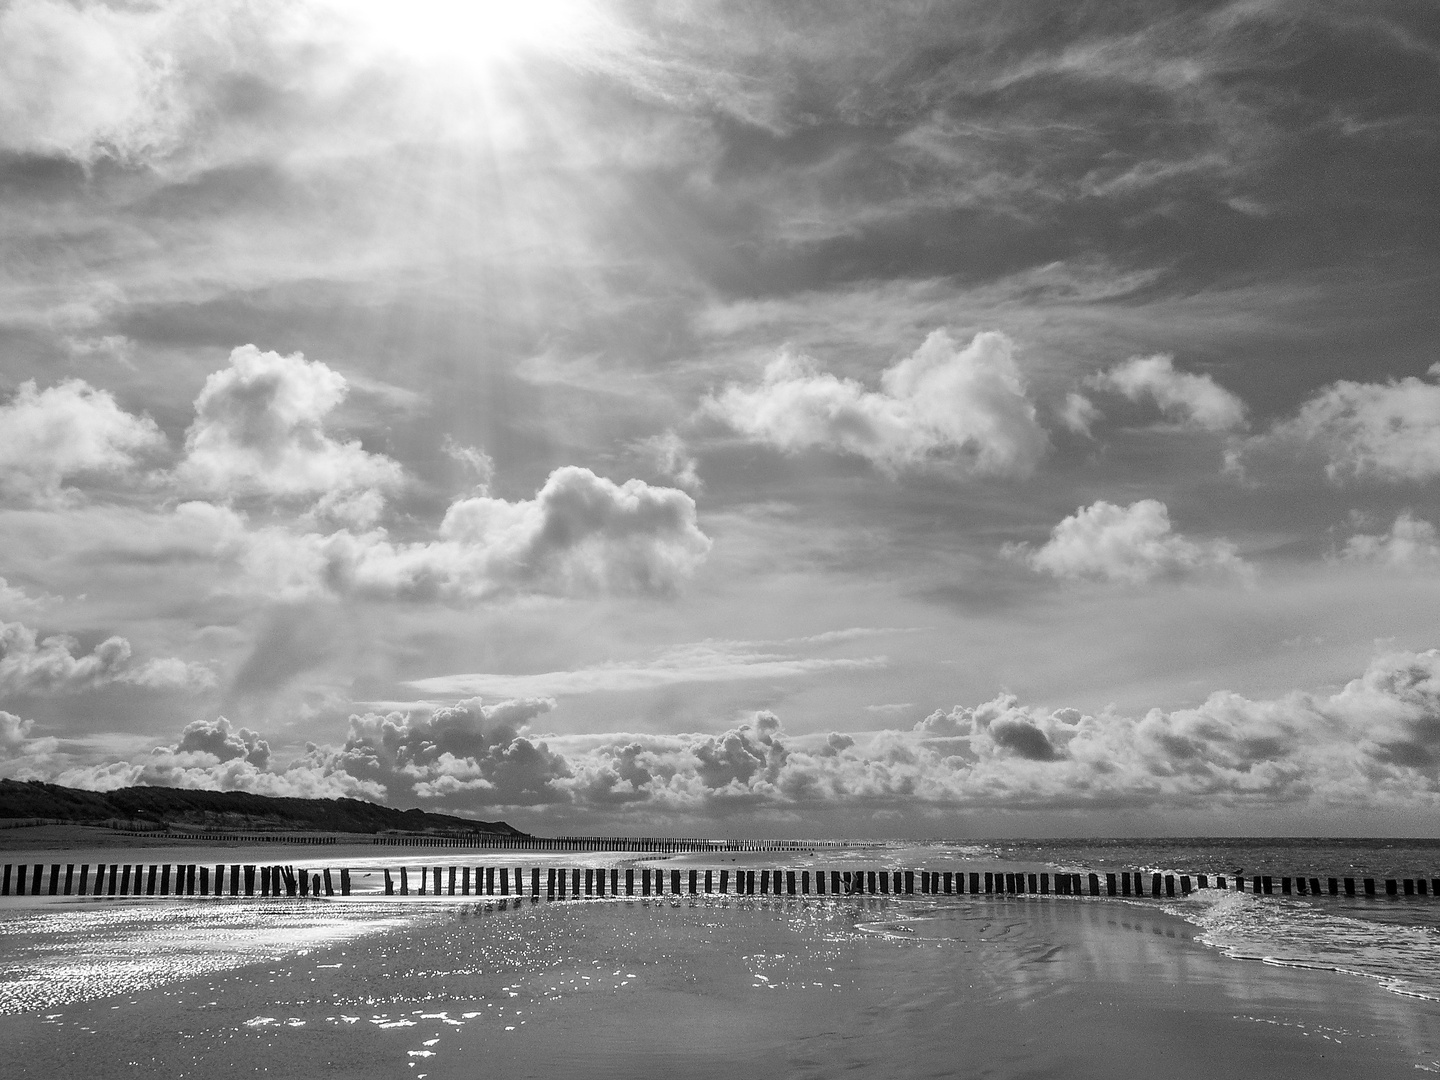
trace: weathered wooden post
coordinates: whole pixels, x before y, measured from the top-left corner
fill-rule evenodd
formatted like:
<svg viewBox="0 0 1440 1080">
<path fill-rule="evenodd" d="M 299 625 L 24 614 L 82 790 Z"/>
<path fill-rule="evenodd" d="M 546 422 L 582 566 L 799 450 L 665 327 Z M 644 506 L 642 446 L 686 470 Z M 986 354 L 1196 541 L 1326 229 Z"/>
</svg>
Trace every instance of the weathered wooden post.
<svg viewBox="0 0 1440 1080">
<path fill-rule="evenodd" d="M 1354 877 L 1344 877 L 1344 889 L 1346 897 L 1354 897 L 1356 894 L 1356 886 Z"/>
<path fill-rule="evenodd" d="M 704 892 L 707 894 L 713 894 L 713 871 L 710 869 L 706 869 L 704 879 Z"/>
<path fill-rule="evenodd" d="M 1415 893 L 1415 884 L 1413 879 L 1403 879 L 1403 891 L 1405 896 L 1413 896 Z"/>
<path fill-rule="evenodd" d="M 243 868 L 244 874 L 244 892 L 246 896 L 254 896 L 255 874 L 256 866 L 249 864 L 245 864 Z"/>
<path fill-rule="evenodd" d="M 83 864 L 80 868 L 79 880 L 77 890 L 77 895 L 83 896 L 88 894 L 88 886 L 89 864 Z M 8 884 L 8 866 L 6 870 L 7 886 Z M 0 895 L 4 895 L 4 891 L 0 891 Z"/>
<path fill-rule="evenodd" d="M 1106 873 L 1106 891 L 1107 895 L 1113 897 L 1117 895 L 1117 875 L 1113 873 Z"/>
<path fill-rule="evenodd" d="M 341 892 L 341 896 L 349 896 L 351 889 L 350 872 L 348 868 L 340 868 Z"/>
<path fill-rule="evenodd" d="M 1375 879 L 1371 878 L 1364 878 L 1363 881 L 1365 895 L 1368 897 L 1374 897 L 1376 893 Z"/>
<path fill-rule="evenodd" d="M 11 894 L 12 872 L 13 864 L 5 864 L 3 868 L 3 880 L 0 880 L 0 895 L 7 896 Z"/>
<path fill-rule="evenodd" d="M 63 894 L 67 896 L 72 895 L 72 889 L 74 874 L 74 864 L 66 864 Z"/>
<path fill-rule="evenodd" d="M 1398 892 L 1396 879 L 1390 879 L 1386 878 L 1384 883 L 1386 895 L 1392 897 L 1396 896 Z"/>
<path fill-rule="evenodd" d="M 400 895 L 409 895 L 408 873 L 405 867 L 399 867 L 400 883 Z"/>
<path fill-rule="evenodd" d="M 1427 881 L 1423 878 L 1418 878 L 1416 881 L 1416 886 L 1418 895 L 1422 896 L 1427 896 Z"/>
<path fill-rule="evenodd" d="M 1292 895 L 1292 879 L 1287 876 L 1280 877 L 1281 895 Z"/>
<path fill-rule="evenodd" d="M 971 872 L 969 875 L 969 893 L 973 895 L 980 892 L 980 874 L 977 872 Z"/>
<path fill-rule="evenodd" d="M 1310 890 L 1313 895 L 1317 896 L 1321 896 L 1321 889 L 1319 879 L 1313 877 L 1309 879 Z"/>
<path fill-rule="evenodd" d="M 1227 886 L 1226 883 L 1226 879 L 1222 874 L 1216 877 L 1216 888 L 1220 890 L 1225 890 Z"/>
<path fill-rule="evenodd" d="M 1099 876 L 1095 873 L 1089 873 L 1088 878 L 1089 890 L 1091 896 L 1097 896 L 1101 895 Z"/>
<path fill-rule="evenodd" d="M 388 868 L 384 868 L 383 872 L 385 887 L 385 894 L 388 896 L 394 895 L 394 883 L 391 872 Z"/>
<path fill-rule="evenodd" d="M 200 895 L 205 896 L 209 896 L 209 866 L 202 866 L 199 870 Z"/>
<path fill-rule="evenodd" d="M 913 895 L 915 882 L 914 877 L 914 873 L 911 869 L 904 872 L 904 892 L 908 895 Z"/>
<path fill-rule="evenodd" d="M 1152 887 L 1151 894 L 1153 898 L 1159 898 L 1162 894 L 1163 875 L 1157 872 L 1152 874 Z"/>
<path fill-rule="evenodd" d="M 671 894 L 678 895 L 682 892 L 681 885 L 681 872 L 677 869 L 672 869 L 671 874 Z"/>
<path fill-rule="evenodd" d="M 323 875 L 324 891 L 326 896 L 330 897 L 334 895 L 334 889 L 331 869 L 327 867 L 323 869 Z"/>
<path fill-rule="evenodd" d="M 123 864 L 119 895 L 130 895 L 130 881 L 132 869 L 132 864 Z M 40 868 L 37 864 L 35 871 L 32 887 L 32 894 L 39 894 L 41 885 L 40 878 Z"/>
<path fill-rule="evenodd" d="M 231 864 L 230 871 L 230 894 L 232 897 L 240 894 L 240 884 L 241 866 L 238 864 Z"/>
<path fill-rule="evenodd" d="M 986 872 L 984 876 L 985 880 L 985 891 L 988 895 L 994 891 L 993 884 L 993 872 Z"/>
<path fill-rule="evenodd" d="M 1191 891 L 1191 880 L 1189 875 L 1181 875 L 1179 879 L 1181 895 L 1189 895 Z"/>
<path fill-rule="evenodd" d="M 838 895 L 842 893 L 841 880 L 841 871 L 831 870 L 831 893 Z"/>
<path fill-rule="evenodd" d="M 457 880 L 457 868 L 453 866 L 448 868 L 448 894 L 452 896 L 456 894 Z"/>
<path fill-rule="evenodd" d="M 538 900 L 540 893 L 540 867 L 533 867 L 531 873 L 531 896 L 532 900 Z"/>
<path fill-rule="evenodd" d="M 726 895 L 728 891 L 730 871 L 727 869 L 721 869 L 719 877 L 719 891 L 721 895 Z"/>
<path fill-rule="evenodd" d="M 1204 890 L 1208 888 L 1208 879 L 1206 874 L 1199 874 L 1197 877 L 1197 889 Z"/>
</svg>

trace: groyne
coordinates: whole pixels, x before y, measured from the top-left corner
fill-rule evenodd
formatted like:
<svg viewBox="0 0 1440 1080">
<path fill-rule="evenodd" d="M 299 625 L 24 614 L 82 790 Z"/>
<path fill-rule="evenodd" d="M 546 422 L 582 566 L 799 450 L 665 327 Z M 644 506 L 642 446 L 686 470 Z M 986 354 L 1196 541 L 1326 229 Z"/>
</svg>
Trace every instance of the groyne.
<svg viewBox="0 0 1440 1080">
<path fill-rule="evenodd" d="M 1432 899 L 1440 896 L 1440 877 L 1376 878 L 1256 875 L 1250 878 L 1129 871 L 1098 873 L 1001 872 L 960 869 L 768 869 L 457 865 L 310 869 L 268 864 L 11 863 L 0 869 L 0 896 L 310 898 L 357 895 L 527 897 L 538 900 L 697 895 L 814 897 L 843 896 L 1027 895 L 1169 899 L 1208 889 L 1241 891 L 1263 896 Z"/>
</svg>

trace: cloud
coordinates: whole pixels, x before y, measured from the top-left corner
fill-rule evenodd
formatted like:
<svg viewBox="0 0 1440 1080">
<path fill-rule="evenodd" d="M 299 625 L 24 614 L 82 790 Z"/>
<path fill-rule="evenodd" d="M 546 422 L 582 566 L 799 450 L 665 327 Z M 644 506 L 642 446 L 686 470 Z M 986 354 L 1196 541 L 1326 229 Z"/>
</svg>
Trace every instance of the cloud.
<svg viewBox="0 0 1440 1080">
<path fill-rule="evenodd" d="M 33 612 L 56 602 L 57 598 L 52 596 L 31 597 L 22 587 L 11 585 L 4 577 L 0 577 L 0 620 L 6 615 L 15 615 Z"/>
<path fill-rule="evenodd" d="M 1440 475 L 1440 384 L 1411 377 L 1377 384 L 1340 380 L 1324 388 L 1302 404 L 1293 417 L 1277 422 L 1264 434 L 1248 440 L 1233 450 L 1232 459 L 1236 468 L 1259 456 L 1319 456 L 1329 481 L 1374 480 L 1391 483 L 1428 481 Z M 1432 381 L 1440 376 L 1440 363 L 1427 372 Z"/>
<path fill-rule="evenodd" d="M 1407 510 L 1400 513 L 1389 530 L 1380 535 L 1358 534 L 1347 540 L 1342 556 L 1346 560 L 1378 563 L 1398 568 L 1434 567 L 1440 564 L 1440 538 L 1434 525 Z"/>
<path fill-rule="evenodd" d="M 651 661 L 638 664 L 609 664 L 575 670 L 516 676 L 478 673 L 441 676 L 413 681 L 407 684 L 423 693 L 442 695 L 469 695 L 508 696 L 543 695 L 565 696 L 591 693 L 633 691 L 681 684 L 795 677 L 823 671 L 866 670 L 885 666 L 885 658 L 805 658 L 783 653 L 760 652 L 760 643 L 706 641 L 671 648 Z"/>
<path fill-rule="evenodd" d="M 1378 654 L 1362 675 L 1331 695 L 1299 692 L 1260 701 L 1220 690 L 1195 707 L 1140 715 L 1032 707 L 1005 693 L 978 705 L 936 711 L 909 728 L 807 735 L 789 735 L 776 715 L 762 709 L 719 733 L 531 735 L 526 726 L 555 706 L 551 699 L 514 699 L 487 706 L 477 699 L 440 709 L 354 715 L 340 747 L 310 745 L 290 763 L 280 766 L 259 734 L 219 720 L 188 725 L 179 740 L 136 760 L 61 767 L 50 740 L 47 775 L 97 788 L 132 782 L 249 790 L 272 794 L 348 793 L 460 812 L 522 807 L 583 821 L 605 812 L 714 820 L 737 814 L 782 812 L 819 825 L 841 810 L 922 815 L 927 810 L 1187 809 L 1399 807 L 1413 814 L 1440 806 L 1440 650 Z M 0 743 L 15 762 L 38 746 L 26 721 L 0 713 Z"/>
<path fill-rule="evenodd" d="M 1123 507 L 1103 501 L 1081 508 L 1052 528 L 1050 541 L 1034 551 L 1027 545 L 1006 545 L 1005 552 L 1024 561 L 1034 569 L 1066 580 L 1087 579 L 1138 584 L 1158 578 L 1178 578 L 1202 572 L 1217 572 L 1245 576 L 1250 572 L 1230 541 L 1195 542 L 1172 530 L 1166 504 L 1149 498 Z"/>
<path fill-rule="evenodd" d="M 475 488 L 479 494 L 487 494 L 495 472 L 494 460 L 484 450 L 470 446 L 462 445 L 455 441 L 451 435 L 447 434 L 442 445 L 443 452 L 471 473 L 474 479 Z"/>
<path fill-rule="evenodd" d="M 1084 395 L 1069 391 L 1063 404 L 1056 412 L 1057 417 L 1067 429 L 1079 435 L 1090 436 L 1093 424 L 1104 417 L 1101 411 Z"/>
<path fill-rule="evenodd" d="M 1146 357 L 1134 357 L 1106 371 L 1090 377 L 1086 382 L 1094 388 L 1119 394 L 1134 402 L 1150 400 L 1171 420 L 1193 429 L 1222 433 L 1245 425 L 1246 411 L 1244 403 L 1234 394 L 1219 385 L 1208 375 L 1176 371 L 1171 355 L 1155 355 Z"/>
<path fill-rule="evenodd" d="M 185 456 L 175 471 L 178 481 L 192 489 L 223 498 L 256 494 L 282 498 L 323 494 L 327 497 L 396 488 L 403 481 L 403 469 L 394 459 L 365 451 L 358 441 L 340 442 L 324 431 L 327 418 L 343 402 L 348 388 L 344 377 L 321 362 L 307 361 L 301 353 L 285 356 L 246 345 L 232 350 L 229 367 L 210 375 L 195 402 L 196 419 L 186 433 Z"/>
<path fill-rule="evenodd" d="M 1028 475 L 1049 445 L 1023 384 L 1010 338 L 997 332 L 979 333 L 962 350 L 944 329 L 933 331 L 915 353 L 882 372 L 880 391 L 868 391 L 857 381 L 823 372 L 807 357 L 784 353 L 769 364 L 760 385 L 747 388 L 731 383 L 702 407 L 745 435 L 788 452 L 816 449 L 858 455 L 889 472 L 952 461 L 977 474 Z"/>
<path fill-rule="evenodd" d="M 0 496 L 46 505 L 61 501 L 66 481 L 86 475 L 114 475 L 135 467 L 138 455 L 164 448 L 165 440 L 157 426 L 147 417 L 137 417 L 122 410 L 109 392 L 96 389 L 76 378 L 39 391 L 34 381 L 23 382 L 10 402 L 0 406 Z"/>
<path fill-rule="evenodd" d="M 0 623 L 0 696 L 78 692 L 121 683 L 157 690 L 202 690 L 215 686 L 215 675 L 206 667 L 173 658 L 157 659 L 138 665 L 132 664 L 132 649 L 127 639 L 116 635 L 103 640 L 88 653 L 82 653 L 77 639 L 62 633 L 40 638 L 30 627 L 17 623 Z"/>
<path fill-rule="evenodd" d="M 0 10 L 0 147 L 25 153 L 68 156 L 86 163 L 108 154 L 127 159 L 171 143 L 184 116 L 173 73 L 158 46 L 167 18 L 162 9 L 116 8 L 104 5 L 77 5 L 50 0 L 16 0 Z"/>
<path fill-rule="evenodd" d="M 672 428 L 665 432 L 639 440 L 633 445 L 652 465 L 659 474 L 673 481 L 686 490 L 694 492 L 701 490 L 703 484 L 698 474 L 696 460 L 688 451 L 683 440 Z"/>
<path fill-rule="evenodd" d="M 347 532 L 301 538 L 300 545 L 309 549 L 317 578 L 336 591 L 395 597 L 475 600 L 511 591 L 571 595 L 605 592 L 667 595 L 695 570 L 708 552 L 712 541 L 697 527 L 695 503 L 687 493 L 631 479 L 621 486 L 582 467 L 568 466 L 553 471 L 534 499 L 512 502 L 487 496 L 457 500 L 448 508 L 434 542 L 394 543 L 381 531 L 358 535 Z"/>
</svg>

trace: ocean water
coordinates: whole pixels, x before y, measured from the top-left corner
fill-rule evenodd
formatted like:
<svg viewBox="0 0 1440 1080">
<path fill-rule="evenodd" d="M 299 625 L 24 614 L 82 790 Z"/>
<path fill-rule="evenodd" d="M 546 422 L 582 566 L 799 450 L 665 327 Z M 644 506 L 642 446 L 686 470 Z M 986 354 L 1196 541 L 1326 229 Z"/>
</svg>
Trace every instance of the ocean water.
<svg viewBox="0 0 1440 1080">
<path fill-rule="evenodd" d="M 153 851 L 23 853 L 25 862 L 262 862 L 351 868 L 357 893 L 344 901 L 21 898 L 0 899 L 0 1051 L 9 1075 L 310 1075 L 317 1071 L 356 1076 L 548 1075 L 567 1064 L 581 1075 L 627 1075 L 649 1065 L 720 1077 L 751 1066 L 787 1076 L 866 1068 L 892 1075 L 1113 1076 L 1117 1053 L 1138 1061 L 1220 1044 L 1237 1049 L 1230 1066 L 1207 1065 L 1208 1075 L 1249 1075 L 1256 1060 L 1294 1063 L 1294 1075 L 1342 1075 L 1341 1068 L 1440 1070 L 1440 900 L 1298 898 L 1207 890 L 1171 900 L 1070 897 L 670 897 L 574 901 L 383 895 L 383 870 L 438 865 L 522 865 L 1077 871 L 1429 878 L 1440 845 L 1413 842 L 1168 840 L 873 843 L 779 855 L 575 856 L 373 848 L 313 850 L 164 848 Z"/>
</svg>

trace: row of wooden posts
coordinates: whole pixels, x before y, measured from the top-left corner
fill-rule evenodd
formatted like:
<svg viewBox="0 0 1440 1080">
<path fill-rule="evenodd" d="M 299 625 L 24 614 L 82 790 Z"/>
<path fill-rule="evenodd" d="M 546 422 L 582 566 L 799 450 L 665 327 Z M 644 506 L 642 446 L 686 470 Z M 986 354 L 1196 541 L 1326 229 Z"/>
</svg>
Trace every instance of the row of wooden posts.
<svg viewBox="0 0 1440 1080">
<path fill-rule="evenodd" d="M 414 895 L 543 896 L 547 898 L 662 895 L 669 894 L 731 894 L 738 895 L 891 895 L 1042 894 L 1171 898 L 1190 894 L 1194 888 L 1227 890 L 1227 878 L 1168 874 L 1133 872 L 1106 873 L 1103 882 L 1099 874 L 898 870 L 786 870 L 623 868 L 543 867 L 531 867 L 469 866 L 417 867 Z M 222 864 L 212 867 L 193 864 L 107 864 L 89 865 L 6 864 L 0 877 L 0 895 L 127 896 L 332 896 L 352 894 L 350 869 L 310 871 L 289 866 Z M 1260 875 L 1249 880 L 1250 892 L 1266 895 L 1378 896 L 1377 879 L 1348 877 L 1327 879 Z M 1385 896 L 1440 896 L 1440 878 L 1383 879 Z M 409 867 L 383 870 L 385 895 L 412 895 Z M 1235 876 L 1232 887 L 1245 892 L 1247 879 Z"/>
<path fill-rule="evenodd" d="M 289 866 L 222 864 L 212 867 L 193 864 L 99 864 L 78 866 L 55 864 L 44 864 L 6 864 L 0 872 L 0 895 L 129 896 L 333 896 L 336 892 L 336 873 L 327 868 L 313 873 Z M 351 895 L 350 870 L 339 869 L 339 895 Z"/>
</svg>

